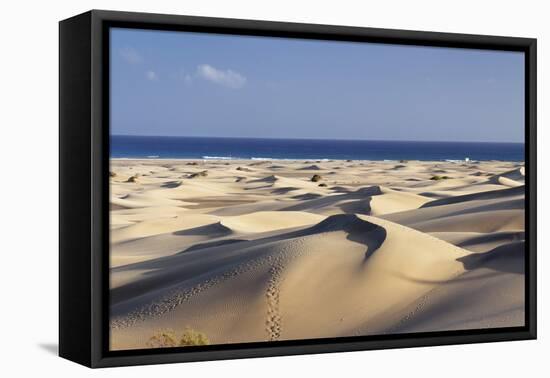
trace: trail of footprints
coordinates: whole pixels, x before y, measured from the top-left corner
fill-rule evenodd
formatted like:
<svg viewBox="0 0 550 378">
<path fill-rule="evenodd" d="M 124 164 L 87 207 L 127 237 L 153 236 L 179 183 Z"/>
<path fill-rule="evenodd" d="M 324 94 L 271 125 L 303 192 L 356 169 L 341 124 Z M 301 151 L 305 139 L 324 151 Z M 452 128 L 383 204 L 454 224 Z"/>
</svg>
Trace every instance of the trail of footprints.
<svg viewBox="0 0 550 378">
<path fill-rule="evenodd" d="M 281 317 L 279 309 L 280 284 L 282 280 L 282 272 L 289 261 L 303 254 L 303 249 L 297 245 L 303 243 L 303 238 L 298 238 L 293 240 L 283 249 L 275 255 L 268 254 L 257 257 L 190 287 L 186 287 L 188 283 L 179 284 L 161 298 L 124 315 L 113 317 L 110 323 L 111 329 L 119 329 L 129 327 L 139 322 L 168 313 L 197 295 L 229 279 L 269 264 L 270 277 L 265 295 L 267 300 L 266 332 L 270 341 L 278 340 L 281 334 Z"/>
<path fill-rule="evenodd" d="M 267 311 L 265 325 L 265 329 L 268 341 L 277 341 L 281 337 L 282 327 L 282 317 L 280 311 L 280 286 L 282 282 L 284 269 L 290 261 L 304 254 L 305 249 L 298 246 L 303 243 L 306 237 L 294 239 L 282 249 L 280 253 L 274 256 L 270 255 L 268 259 L 270 264 L 269 274 L 270 276 L 266 290 Z"/>
<path fill-rule="evenodd" d="M 180 305 L 186 302 L 194 296 L 223 282 L 265 264 L 268 259 L 265 255 L 260 257 L 250 260 L 218 275 L 207 279 L 191 287 L 184 287 L 189 284 L 184 283 L 173 288 L 161 298 L 154 302 L 148 304 L 128 314 L 114 318 L 111 322 L 111 328 L 113 329 L 129 327 L 139 321 L 144 321 L 150 318 L 159 316 L 173 310 Z"/>
<path fill-rule="evenodd" d="M 266 292 L 267 304 L 267 308 L 266 331 L 267 332 L 269 341 L 275 341 L 279 339 L 281 332 L 281 317 L 279 309 L 279 300 L 280 292 L 279 288 L 283 266 L 280 261 L 276 261 L 275 261 L 269 270 L 270 276 Z M 280 258 L 276 259 L 280 260 Z"/>
</svg>

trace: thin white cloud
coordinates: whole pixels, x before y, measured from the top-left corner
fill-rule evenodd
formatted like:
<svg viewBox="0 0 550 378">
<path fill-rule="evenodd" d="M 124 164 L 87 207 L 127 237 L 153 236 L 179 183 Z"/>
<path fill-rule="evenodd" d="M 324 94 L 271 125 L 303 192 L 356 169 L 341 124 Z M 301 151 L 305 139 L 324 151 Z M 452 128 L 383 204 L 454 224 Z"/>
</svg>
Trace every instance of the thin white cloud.
<svg viewBox="0 0 550 378">
<path fill-rule="evenodd" d="M 193 76 L 189 73 L 183 68 L 181 68 L 178 73 L 174 75 L 175 79 L 183 81 L 186 85 L 187 85 L 191 84 L 193 80 Z"/>
<path fill-rule="evenodd" d="M 151 81 L 155 81 L 158 80 L 158 74 L 156 72 L 152 71 L 147 71 L 146 74 L 146 78 Z"/>
<path fill-rule="evenodd" d="M 142 56 L 133 48 L 129 47 L 125 47 L 120 49 L 119 49 L 118 53 L 127 63 L 134 64 L 138 64 L 142 62 L 143 60 Z"/>
<path fill-rule="evenodd" d="M 210 65 L 206 64 L 202 64 L 197 67 L 197 72 L 198 76 L 213 83 L 221 85 L 227 87 L 235 89 L 242 88 L 246 83 L 247 79 L 242 75 L 236 72 L 229 69 L 225 70 L 218 69 Z"/>
</svg>

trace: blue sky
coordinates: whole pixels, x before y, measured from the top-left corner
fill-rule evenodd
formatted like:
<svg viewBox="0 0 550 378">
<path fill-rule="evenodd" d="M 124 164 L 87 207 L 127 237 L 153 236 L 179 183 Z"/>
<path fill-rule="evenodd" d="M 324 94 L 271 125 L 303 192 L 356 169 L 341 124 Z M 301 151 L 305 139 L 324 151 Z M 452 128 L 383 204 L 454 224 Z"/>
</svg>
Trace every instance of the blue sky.
<svg viewBox="0 0 550 378">
<path fill-rule="evenodd" d="M 125 135 L 213 136 L 226 137 L 309 138 L 390 140 L 480 141 L 497 142 L 524 142 L 524 62 L 522 53 L 479 50 L 255 37 L 125 29 L 111 29 L 111 133 Z"/>
</svg>

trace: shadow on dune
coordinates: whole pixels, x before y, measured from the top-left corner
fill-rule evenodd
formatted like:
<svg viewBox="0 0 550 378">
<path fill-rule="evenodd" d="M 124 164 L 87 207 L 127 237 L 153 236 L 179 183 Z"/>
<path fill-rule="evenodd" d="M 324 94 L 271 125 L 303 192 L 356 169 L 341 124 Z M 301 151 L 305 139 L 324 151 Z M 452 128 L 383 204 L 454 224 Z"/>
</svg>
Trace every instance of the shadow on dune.
<svg viewBox="0 0 550 378">
<path fill-rule="evenodd" d="M 169 181 L 171 182 L 167 182 L 161 185 L 162 188 L 167 188 L 171 189 L 176 188 L 182 185 L 182 182 L 180 181 Z"/>
<path fill-rule="evenodd" d="M 400 273 L 394 273 L 394 277 L 395 276 L 401 279 L 406 280 L 412 283 L 420 284 L 437 285 L 443 285 L 452 284 L 460 282 L 465 282 L 483 280 L 498 276 L 500 272 L 490 272 L 481 274 L 474 276 L 470 276 L 464 277 L 465 272 L 455 278 L 448 280 L 438 280 L 422 279 L 413 277 Z"/>
<path fill-rule="evenodd" d="M 372 197 L 368 197 L 362 200 L 357 200 L 343 203 L 337 206 L 346 214 L 352 213 L 356 213 L 369 215 L 371 212 L 371 205 Z"/>
<path fill-rule="evenodd" d="M 250 180 L 249 183 L 275 183 L 275 182 L 280 180 L 281 179 L 277 176 L 275 175 L 271 175 L 258 179 Z"/>
<path fill-rule="evenodd" d="M 523 167 L 519 167 L 510 171 L 495 175 L 490 178 L 489 178 L 488 182 L 491 183 L 496 184 L 500 184 L 500 178 L 504 178 L 510 180 L 515 181 L 521 184 L 525 183 L 524 169 Z"/>
<path fill-rule="evenodd" d="M 360 213 L 368 215 L 370 212 L 370 205 L 368 206 L 368 210 L 366 210 L 365 201 L 367 199 L 370 204 L 370 197 L 382 194 L 382 192 L 379 186 L 370 186 L 368 187 L 361 188 L 353 192 L 345 192 L 341 194 L 306 200 L 298 204 L 282 208 L 281 211 L 309 211 L 317 209 L 322 209 L 326 207 L 336 206 L 347 213 Z M 362 209 L 365 211 L 355 211 L 358 209 Z"/>
<path fill-rule="evenodd" d="M 309 165 L 311 166 L 307 166 L 296 169 L 298 170 L 322 170 L 320 169 L 322 168 L 317 165 Z"/>
<path fill-rule="evenodd" d="M 282 188 L 278 188 L 271 191 L 272 194 L 278 194 L 283 195 L 293 191 L 301 189 L 297 187 L 284 187 Z"/>
<path fill-rule="evenodd" d="M 489 191 L 457 196 L 439 199 L 431 201 L 421 206 L 421 208 L 424 208 L 437 206 L 454 204 L 464 202 L 478 200 L 492 200 L 504 198 L 508 197 L 512 197 L 524 195 L 525 191 L 525 186 L 520 186 L 518 187 L 503 189 L 493 190 Z"/>
<path fill-rule="evenodd" d="M 524 274 L 525 264 L 524 256 L 525 246 L 525 241 L 520 241 L 499 246 L 487 252 L 483 253 L 472 254 L 458 259 L 464 266 L 465 269 L 469 271 L 480 268 L 485 268 L 500 272 L 522 274 Z"/>
<path fill-rule="evenodd" d="M 322 197 L 322 195 L 321 194 L 313 193 L 309 193 L 305 194 L 298 195 L 291 197 L 292 199 L 299 200 L 309 200 L 316 199 Z"/>
<path fill-rule="evenodd" d="M 219 240 L 210 242 L 200 243 L 195 244 L 182 251 L 176 254 L 180 254 L 196 250 L 204 249 L 207 248 L 218 247 L 235 243 L 249 241 L 245 239 L 222 239 L 224 240 Z"/>
<path fill-rule="evenodd" d="M 525 232 L 521 231 L 504 231 L 502 232 L 498 232 L 486 234 L 482 234 L 478 236 L 472 237 L 464 241 L 456 243 L 457 246 L 468 249 L 468 247 L 479 244 L 490 243 L 498 242 L 503 243 L 517 242 L 525 239 Z"/>
<path fill-rule="evenodd" d="M 302 232 L 310 234 L 322 233 L 336 231 L 343 231 L 347 233 L 346 238 L 351 241 L 363 244 L 368 247 L 365 253 L 365 262 L 383 244 L 387 236 L 386 230 L 382 227 L 364 220 L 353 214 L 337 214 L 329 217 L 316 225 L 309 228 Z"/>
<path fill-rule="evenodd" d="M 481 200 L 474 200 L 430 206 L 423 206 L 418 209 L 381 215 L 380 218 L 404 225 L 425 232 L 468 231 L 483 232 L 487 233 L 512 229 L 512 221 L 517 223 L 516 229 L 523 228 L 525 201 L 521 196 L 513 196 L 493 199 Z"/>
<path fill-rule="evenodd" d="M 524 256 L 525 243 L 523 241 L 506 244 L 499 246 L 485 253 L 475 253 L 456 259 L 463 264 L 466 272 L 455 278 L 450 280 L 427 280 L 410 277 L 399 273 L 397 276 L 411 282 L 425 284 L 451 284 L 461 282 L 475 281 L 484 280 L 501 275 L 503 273 L 524 274 L 525 263 Z M 473 276 L 465 274 L 480 268 L 489 269 L 491 271 Z"/>
<path fill-rule="evenodd" d="M 117 204 L 110 203 L 109 211 L 123 210 L 127 210 L 131 208 L 130 207 L 124 206 Z"/>
<path fill-rule="evenodd" d="M 219 222 L 215 223 L 197 227 L 173 232 L 173 235 L 182 236 L 207 236 L 216 237 L 228 235 L 232 233 L 232 230 Z"/>
</svg>

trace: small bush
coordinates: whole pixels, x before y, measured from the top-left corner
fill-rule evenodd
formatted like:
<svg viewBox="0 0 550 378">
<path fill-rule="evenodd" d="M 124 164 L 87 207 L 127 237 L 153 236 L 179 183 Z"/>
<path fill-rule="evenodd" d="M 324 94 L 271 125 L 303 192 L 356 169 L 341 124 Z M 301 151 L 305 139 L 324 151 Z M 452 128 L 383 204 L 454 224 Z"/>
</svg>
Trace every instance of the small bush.
<svg viewBox="0 0 550 378">
<path fill-rule="evenodd" d="M 191 174 L 188 176 L 189 178 L 204 177 L 208 176 L 208 171 L 206 170 L 200 172 Z"/>
<path fill-rule="evenodd" d="M 310 180 L 313 182 L 317 182 L 321 180 L 323 178 L 320 175 L 316 174 L 312 176 Z"/>
<path fill-rule="evenodd" d="M 443 176 L 435 175 L 430 178 L 430 180 L 434 180 L 436 181 L 450 179 L 450 177 L 448 176 Z"/>
<path fill-rule="evenodd" d="M 139 175 L 135 174 L 136 175 L 130 176 L 127 180 L 127 182 L 132 183 L 136 183 L 138 180 Z"/>
<path fill-rule="evenodd" d="M 322 187 L 327 187 L 327 184 L 325 183 L 321 183 L 317 186 Z"/>
<path fill-rule="evenodd" d="M 177 338 L 173 330 L 167 329 L 165 330 L 160 330 L 156 333 L 148 340 L 147 345 L 150 348 L 156 348 L 173 347 L 177 346 Z"/>
<path fill-rule="evenodd" d="M 210 341 L 204 333 L 199 332 L 187 327 L 183 333 L 179 342 L 179 346 L 186 346 L 205 345 L 209 345 Z"/>
<path fill-rule="evenodd" d="M 210 342 L 207 336 L 203 333 L 194 330 L 188 327 L 187 326 L 178 341 L 178 337 L 174 331 L 170 329 L 163 329 L 156 332 L 146 343 L 147 347 L 152 348 L 162 348 L 182 346 L 210 345 Z"/>
</svg>

